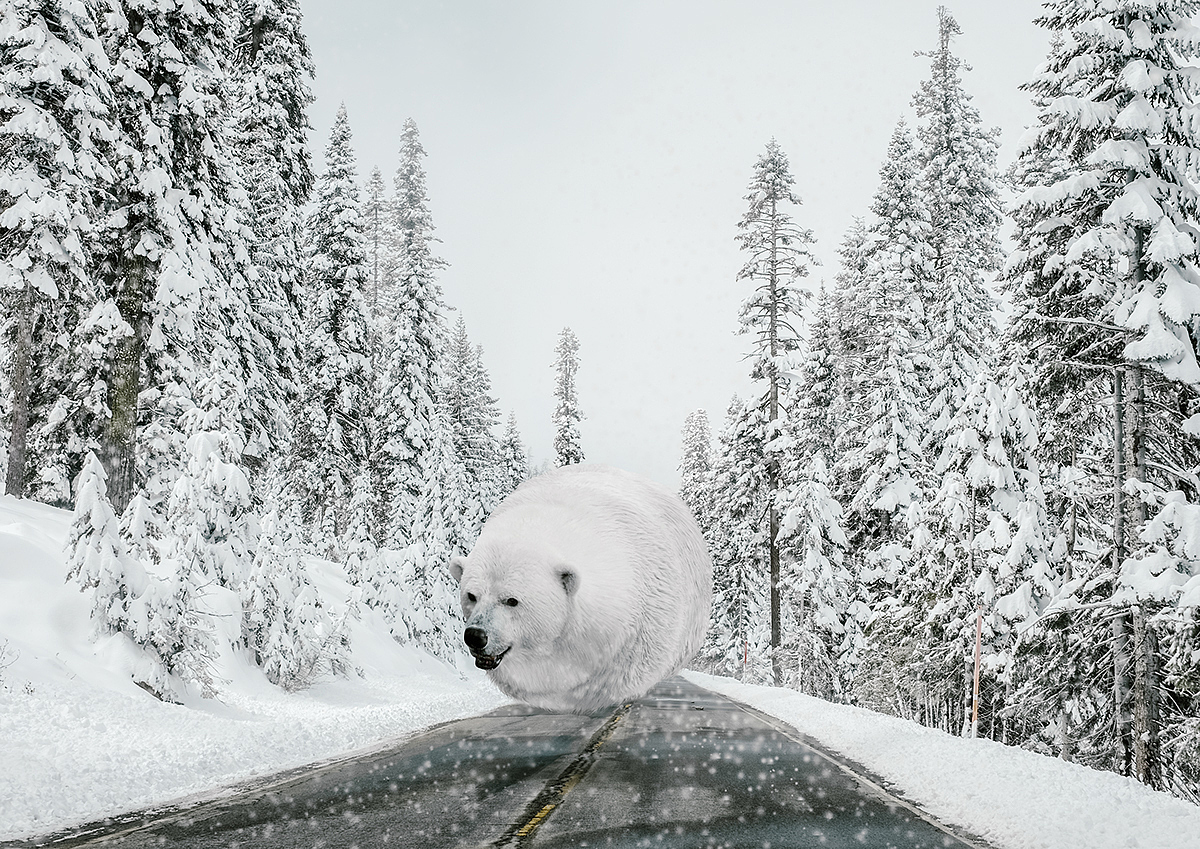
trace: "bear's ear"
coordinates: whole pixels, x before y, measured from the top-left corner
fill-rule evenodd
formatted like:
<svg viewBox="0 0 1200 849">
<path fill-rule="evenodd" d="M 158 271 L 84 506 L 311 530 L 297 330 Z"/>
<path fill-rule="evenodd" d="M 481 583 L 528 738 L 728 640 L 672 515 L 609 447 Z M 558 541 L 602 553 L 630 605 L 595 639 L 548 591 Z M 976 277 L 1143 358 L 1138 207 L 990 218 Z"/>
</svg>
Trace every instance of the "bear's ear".
<svg viewBox="0 0 1200 849">
<path fill-rule="evenodd" d="M 573 568 L 566 566 L 560 566 L 557 570 L 557 575 L 568 597 L 572 596 L 577 592 L 579 584 L 579 578 L 578 574 Z"/>
<path fill-rule="evenodd" d="M 456 582 L 461 582 L 465 563 L 465 559 L 459 556 L 453 556 L 449 562 L 448 569 L 450 573 Z"/>
</svg>

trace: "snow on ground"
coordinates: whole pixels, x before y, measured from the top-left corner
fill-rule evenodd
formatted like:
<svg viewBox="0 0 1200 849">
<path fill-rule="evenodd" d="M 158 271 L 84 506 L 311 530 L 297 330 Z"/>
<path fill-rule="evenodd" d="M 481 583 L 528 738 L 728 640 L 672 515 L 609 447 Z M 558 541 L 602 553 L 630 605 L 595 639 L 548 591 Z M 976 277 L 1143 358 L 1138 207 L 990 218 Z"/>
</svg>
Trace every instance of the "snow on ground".
<svg viewBox="0 0 1200 849">
<path fill-rule="evenodd" d="M 454 670 L 424 654 L 395 644 L 373 612 L 367 610 L 352 634 L 354 660 L 364 677 L 324 681 L 303 692 L 290 695 L 269 684 L 249 661 L 232 653 L 220 660 L 216 672 L 224 680 L 218 700 L 191 699 L 186 705 L 164 704 L 148 694 L 119 671 L 127 657 L 113 641 L 91 642 L 88 598 L 66 581 L 62 549 L 71 514 L 31 502 L 0 496 L 0 841 L 32 836 L 137 809 L 219 791 L 223 786 L 403 737 L 440 722 L 484 712 L 508 701 L 474 668 Z M 345 584 L 344 574 L 334 564 L 312 561 L 322 585 Z"/>
<path fill-rule="evenodd" d="M 966 739 L 860 708 L 830 703 L 785 689 L 743 684 L 735 680 L 686 671 L 690 681 L 733 698 L 777 718 L 882 777 L 892 790 L 937 818 L 978 835 L 1000 849 L 1200 849 L 1200 807 L 1112 773 L 1098 771 L 984 739 Z"/>
</svg>

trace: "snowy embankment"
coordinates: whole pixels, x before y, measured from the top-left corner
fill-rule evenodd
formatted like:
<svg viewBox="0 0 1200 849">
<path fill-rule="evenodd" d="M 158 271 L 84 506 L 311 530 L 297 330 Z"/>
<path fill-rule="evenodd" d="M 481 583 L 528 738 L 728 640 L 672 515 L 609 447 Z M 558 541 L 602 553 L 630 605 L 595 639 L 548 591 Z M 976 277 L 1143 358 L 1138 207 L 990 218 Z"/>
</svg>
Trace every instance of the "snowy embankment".
<svg viewBox="0 0 1200 849">
<path fill-rule="evenodd" d="M 0 497 L 0 841 L 26 837 L 136 809 L 218 792 L 219 788 L 257 776 L 332 757 L 410 734 L 440 722 L 484 712 L 508 701 L 474 668 L 456 671 L 424 654 L 397 645 L 370 610 L 353 629 L 353 660 L 363 677 L 324 681 L 296 695 L 272 686 L 246 658 L 229 651 L 213 670 L 221 681 L 219 698 L 176 705 L 159 702 L 119 671 L 127 659 L 114 641 L 90 641 L 89 599 L 66 581 L 62 547 L 71 514 L 12 497 Z M 314 560 L 309 566 L 326 586 L 346 583 L 343 572 L 334 564 Z"/>
<path fill-rule="evenodd" d="M 1133 780 L 982 739 L 963 739 L 898 718 L 846 705 L 833 704 L 785 689 L 753 685 L 689 671 L 685 678 L 772 715 L 882 778 L 889 788 L 933 816 L 982 837 L 999 849 L 1198 849 L 1200 845 L 1200 808 L 1166 793 L 1153 791 Z"/>
</svg>

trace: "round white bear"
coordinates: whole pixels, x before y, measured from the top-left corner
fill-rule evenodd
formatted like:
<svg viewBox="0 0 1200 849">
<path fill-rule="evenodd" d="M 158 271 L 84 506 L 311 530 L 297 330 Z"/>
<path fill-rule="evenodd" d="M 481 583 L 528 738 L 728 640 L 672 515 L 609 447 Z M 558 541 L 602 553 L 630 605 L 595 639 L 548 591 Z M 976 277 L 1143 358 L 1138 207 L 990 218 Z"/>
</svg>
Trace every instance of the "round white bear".
<svg viewBox="0 0 1200 849">
<path fill-rule="evenodd" d="M 679 671 L 698 651 L 708 624 L 712 586 L 712 566 L 705 542 L 689 509 L 669 490 L 641 477 L 605 465 L 586 464 L 563 467 L 528 480 L 502 502 L 488 519 L 470 555 L 450 561 L 450 571 L 458 582 L 466 627 L 463 636 L 478 665 L 504 693 L 534 706 L 556 711 L 587 713 L 607 705 L 642 696 L 659 681 Z"/>
</svg>

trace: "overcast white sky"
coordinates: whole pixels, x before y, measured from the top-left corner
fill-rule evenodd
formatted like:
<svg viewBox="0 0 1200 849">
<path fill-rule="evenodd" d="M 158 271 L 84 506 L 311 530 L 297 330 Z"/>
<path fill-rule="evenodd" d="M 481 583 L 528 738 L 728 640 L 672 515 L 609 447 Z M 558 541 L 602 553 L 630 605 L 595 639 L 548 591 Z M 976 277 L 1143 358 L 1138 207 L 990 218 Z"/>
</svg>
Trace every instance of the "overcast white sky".
<svg viewBox="0 0 1200 849">
<path fill-rule="evenodd" d="M 535 462 L 552 456 L 553 351 L 560 328 L 570 325 L 581 341 L 579 384 L 584 454 L 676 486 L 682 420 L 694 409 L 705 408 L 716 431 L 732 394 L 752 391 L 747 372 L 748 339 L 735 335 L 737 307 L 746 289 L 734 279 L 742 261 L 734 239 L 754 161 L 773 136 L 789 156 L 803 204 L 795 218 L 815 232 L 821 267 L 812 269 L 812 285 L 836 274 L 836 249 L 853 216 L 866 214 L 889 136 L 929 69 L 929 60 L 912 54 L 936 47 L 936 3 L 907 0 L 603 0 L 301 0 L 317 68 L 312 144 L 319 170 L 336 107 L 346 102 L 363 178 L 377 165 L 391 184 L 402 121 L 411 116 L 422 131 L 433 216 L 449 267 L 442 279 L 447 302 L 462 314 L 483 355 L 505 416 L 512 409 Z M 963 29 L 955 51 L 973 67 L 965 82 L 987 124 L 1002 127 L 1001 169 L 1011 162 L 1017 140 L 1034 113 L 1018 88 L 1044 58 L 1048 39 L 1031 21 L 1041 11 L 1037 0 L 973 0 L 946 4 Z"/>
</svg>

